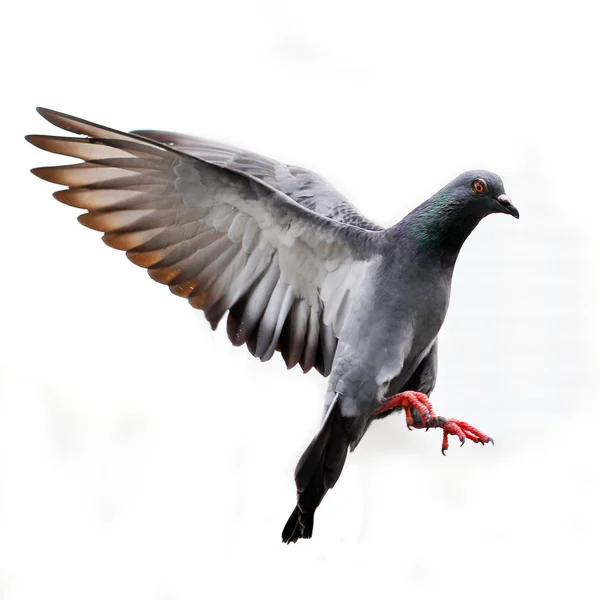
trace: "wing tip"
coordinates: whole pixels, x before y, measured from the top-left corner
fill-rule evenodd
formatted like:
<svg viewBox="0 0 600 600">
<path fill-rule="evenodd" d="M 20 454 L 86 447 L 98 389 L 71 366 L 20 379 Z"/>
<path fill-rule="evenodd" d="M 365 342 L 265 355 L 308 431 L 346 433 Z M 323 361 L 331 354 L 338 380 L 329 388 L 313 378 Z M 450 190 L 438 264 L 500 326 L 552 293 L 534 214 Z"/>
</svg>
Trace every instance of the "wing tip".
<svg viewBox="0 0 600 600">
<path fill-rule="evenodd" d="M 23 137 L 27 142 L 31 144 L 37 148 L 50 152 L 56 152 L 50 148 L 51 142 L 58 138 L 49 135 L 37 134 L 29 134 Z"/>
<path fill-rule="evenodd" d="M 54 110 L 42 107 L 37 107 L 36 110 L 41 116 L 52 124 L 59 128 L 76 134 L 89 136 L 88 128 L 93 128 L 104 129 L 108 131 L 117 131 L 80 118 Z"/>
<path fill-rule="evenodd" d="M 29 170 L 35 176 L 43 180 L 52 183 L 56 183 L 51 178 L 51 172 L 48 170 L 52 167 L 36 167 Z"/>
<path fill-rule="evenodd" d="M 90 229 L 104 233 L 105 231 L 101 223 L 97 223 L 95 216 L 89 212 L 85 212 L 85 213 L 78 215 L 77 219 L 80 224 Z"/>
<path fill-rule="evenodd" d="M 50 109 L 43 107 L 39 106 L 35 109 L 41 116 L 53 125 L 62 129 L 73 132 L 73 130 L 70 126 L 69 123 L 73 121 L 78 121 L 76 118 L 61 112 Z"/>
<path fill-rule="evenodd" d="M 43 107 L 39 106 L 35 109 L 43 118 L 55 125 L 56 125 L 55 120 L 62 118 L 70 119 L 74 119 L 74 117 L 58 111 Z"/>
<path fill-rule="evenodd" d="M 76 202 L 74 201 L 73 196 L 70 189 L 62 189 L 56 191 L 52 193 L 54 199 L 66 205 L 76 208 L 83 208 L 82 206 L 78 206 Z"/>
<path fill-rule="evenodd" d="M 59 153 L 52 149 L 52 142 L 58 139 L 53 136 L 49 135 L 37 134 L 29 134 L 23 137 L 28 143 L 32 144 L 36 148 L 50 152 Z M 73 155 L 65 154 L 68 156 L 72 156 Z"/>
</svg>

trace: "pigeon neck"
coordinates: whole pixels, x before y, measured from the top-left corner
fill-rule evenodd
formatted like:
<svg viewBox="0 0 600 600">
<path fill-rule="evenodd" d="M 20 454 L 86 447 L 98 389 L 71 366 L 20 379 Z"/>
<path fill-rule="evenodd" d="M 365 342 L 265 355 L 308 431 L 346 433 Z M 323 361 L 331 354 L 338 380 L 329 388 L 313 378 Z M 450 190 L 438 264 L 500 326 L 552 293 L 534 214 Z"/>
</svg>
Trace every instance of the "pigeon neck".
<svg viewBox="0 0 600 600">
<path fill-rule="evenodd" d="M 431 259 L 440 260 L 443 266 L 453 268 L 462 245 L 484 215 L 470 203 L 443 193 L 439 193 L 415 209 L 400 223 L 396 226 L 401 234 L 415 251 L 416 255 L 426 256 Z"/>
</svg>

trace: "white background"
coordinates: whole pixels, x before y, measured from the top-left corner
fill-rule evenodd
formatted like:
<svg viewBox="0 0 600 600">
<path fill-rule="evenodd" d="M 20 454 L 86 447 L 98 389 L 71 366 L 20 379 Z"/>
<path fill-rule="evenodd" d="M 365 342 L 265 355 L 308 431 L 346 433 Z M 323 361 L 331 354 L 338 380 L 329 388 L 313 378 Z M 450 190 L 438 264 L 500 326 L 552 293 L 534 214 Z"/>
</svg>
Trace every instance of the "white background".
<svg viewBox="0 0 600 600">
<path fill-rule="evenodd" d="M 2 39 L 2 146 L 0 366 L 0 598 L 8 600 L 175 600 L 192 598 L 461 597 L 596 597 L 599 523 L 597 354 L 599 156 L 598 21 L 591 2 L 327 2 L 323 0 L 232 2 L 69 2 L 57 0 L 5 6 Z M 30 167 L 64 162 L 24 143 L 26 133 L 57 133 L 33 109 L 39 104 L 121 129 L 158 128 L 211 137 L 320 171 L 367 215 L 387 227 L 466 168 L 486 168 L 499 173 L 522 216 L 519 222 L 501 214 L 486 219 L 468 240 L 457 265 L 451 308 L 441 336 L 439 380 L 433 400 L 439 414 L 467 419 L 497 439 L 494 447 L 452 444 L 447 458 L 441 457 L 439 432 L 406 431 L 402 415 L 374 424 L 316 515 L 315 538 L 288 547 L 280 544 L 280 531 L 294 505 L 293 466 L 319 425 L 326 382 L 318 375 L 286 371 L 280 357 L 262 365 L 243 349 L 231 349 L 222 328 L 214 335 L 202 316 L 75 222 L 75 211 L 52 200 L 53 186 L 29 175 Z"/>
</svg>

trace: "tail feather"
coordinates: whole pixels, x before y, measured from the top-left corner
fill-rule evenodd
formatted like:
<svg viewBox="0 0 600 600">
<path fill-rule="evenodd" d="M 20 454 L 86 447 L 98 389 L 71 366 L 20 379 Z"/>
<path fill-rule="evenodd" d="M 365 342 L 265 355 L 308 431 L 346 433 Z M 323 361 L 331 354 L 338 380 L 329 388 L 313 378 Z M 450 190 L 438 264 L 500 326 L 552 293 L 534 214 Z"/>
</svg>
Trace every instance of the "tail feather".
<svg viewBox="0 0 600 600">
<path fill-rule="evenodd" d="M 319 432 L 305 451 L 299 461 L 295 473 L 295 478 L 297 489 L 297 505 L 288 520 L 282 532 L 282 540 L 286 543 L 295 542 L 299 539 L 312 537 L 315 512 L 328 490 L 334 486 L 340 475 L 344 465 L 350 443 L 349 437 L 344 425 L 344 419 L 341 415 L 336 396 L 326 416 Z"/>
<path fill-rule="evenodd" d="M 303 515 L 297 506 L 292 513 L 285 526 L 282 533 L 282 541 L 285 543 L 295 542 L 301 538 L 311 538 L 314 520 L 314 513 Z"/>
</svg>

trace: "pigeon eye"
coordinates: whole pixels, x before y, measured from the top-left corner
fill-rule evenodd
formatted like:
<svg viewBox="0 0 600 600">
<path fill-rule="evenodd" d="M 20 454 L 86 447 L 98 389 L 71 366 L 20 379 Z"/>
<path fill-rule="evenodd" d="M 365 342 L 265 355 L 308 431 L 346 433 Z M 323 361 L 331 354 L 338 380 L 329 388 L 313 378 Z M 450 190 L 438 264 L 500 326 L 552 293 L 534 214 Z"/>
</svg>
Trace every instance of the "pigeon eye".
<svg viewBox="0 0 600 600">
<path fill-rule="evenodd" d="M 473 182 L 472 188 L 475 192 L 479 194 L 483 193 L 487 190 L 487 186 L 484 180 L 478 179 Z"/>
</svg>

